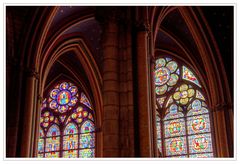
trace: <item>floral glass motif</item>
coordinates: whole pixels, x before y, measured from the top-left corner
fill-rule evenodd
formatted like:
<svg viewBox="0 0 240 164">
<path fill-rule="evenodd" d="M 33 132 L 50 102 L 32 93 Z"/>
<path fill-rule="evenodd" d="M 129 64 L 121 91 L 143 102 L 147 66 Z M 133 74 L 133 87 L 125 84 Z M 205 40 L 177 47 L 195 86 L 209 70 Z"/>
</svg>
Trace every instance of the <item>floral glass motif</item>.
<svg viewBox="0 0 240 164">
<path fill-rule="evenodd" d="M 48 97 L 44 99 L 41 106 L 40 131 L 38 142 L 38 153 L 37 157 L 42 158 L 57 158 L 61 157 L 68 158 L 90 158 L 95 156 L 95 136 L 94 111 L 91 105 L 89 100 L 83 92 L 81 92 L 81 99 L 78 95 L 79 90 L 76 86 L 69 82 L 63 82 L 58 84 L 48 93 Z"/>
<path fill-rule="evenodd" d="M 156 86 L 155 90 L 157 95 L 161 95 L 168 91 L 168 88 L 174 86 L 177 82 L 179 78 L 179 72 L 178 65 L 176 62 L 169 58 L 165 59 L 166 58 L 161 58 L 157 60 L 156 59 L 155 72 L 155 82 Z"/>
<path fill-rule="evenodd" d="M 203 134 L 199 135 L 195 135 L 187 137 L 190 139 L 188 139 L 190 150 L 189 148 L 190 153 L 197 153 L 208 152 L 212 152 L 212 147 L 211 134 Z"/>
<path fill-rule="evenodd" d="M 165 138 L 169 137 L 173 137 L 178 136 L 185 135 L 185 123 L 184 119 L 173 119 L 175 120 L 168 121 L 164 121 L 165 133 Z"/>
<path fill-rule="evenodd" d="M 182 105 L 186 105 L 189 101 L 189 99 L 193 97 L 195 93 L 194 89 L 192 89 L 191 85 L 183 84 L 178 88 L 177 88 L 175 93 L 173 95 L 173 99 L 177 101 L 175 102 L 182 104 Z"/>
<path fill-rule="evenodd" d="M 40 123 L 45 129 L 54 121 L 54 117 L 52 113 L 48 111 L 45 111 L 42 115 L 40 119 Z"/>
<path fill-rule="evenodd" d="M 64 82 L 59 85 L 58 85 L 50 92 L 49 105 L 50 108 L 55 110 L 57 112 L 64 113 L 69 110 L 77 103 L 78 99 L 77 97 L 78 97 L 77 91 L 78 91 L 77 87 L 72 84 L 67 82 Z"/>
<path fill-rule="evenodd" d="M 165 140 L 166 154 L 167 156 L 178 155 L 182 155 L 187 153 L 186 144 L 186 138 L 184 137 L 178 137 L 176 138 L 170 138 Z"/>
<path fill-rule="evenodd" d="M 188 117 L 187 119 L 188 133 L 188 134 L 192 134 L 201 133 L 210 132 L 210 124 L 209 115 L 201 115 L 199 116 Z"/>
<path fill-rule="evenodd" d="M 188 157 L 193 158 L 209 158 L 214 157 L 212 143 L 209 113 L 202 87 L 199 82 L 195 73 L 187 67 L 179 62 L 174 61 L 172 58 L 159 57 L 155 62 L 155 68 L 154 72 L 155 78 L 156 108 L 157 115 L 156 120 L 157 144 L 163 157 L 180 158 L 184 158 Z M 160 131 L 163 125 L 163 133 Z M 159 118 L 160 114 L 163 118 Z M 161 122 L 157 120 L 164 120 Z M 161 150 L 166 150 L 162 152 Z"/>
</svg>

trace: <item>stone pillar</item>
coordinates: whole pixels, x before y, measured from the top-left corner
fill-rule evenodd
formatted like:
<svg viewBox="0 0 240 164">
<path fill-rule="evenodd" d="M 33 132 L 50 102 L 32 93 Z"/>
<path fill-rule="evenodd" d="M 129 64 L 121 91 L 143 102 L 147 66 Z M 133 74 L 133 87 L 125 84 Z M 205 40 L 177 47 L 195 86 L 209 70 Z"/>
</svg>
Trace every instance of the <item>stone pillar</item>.
<svg viewBox="0 0 240 164">
<path fill-rule="evenodd" d="M 103 46 L 103 102 L 104 109 L 103 116 L 103 157 L 119 157 L 119 79 L 118 75 L 119 75 L 118 52 L 118 26 L 116 20 L 112 19 L 107 20 L 104 27 Z"/>
<path fill-rule="evenodd" d="M 155 84 L 155 79 L 154 75 L 155 69 L 155 58 L 153 57 L 150 59 L 151 63 L 150 67 L 150 71 L 149 75 L 150 74 L 151 94 L 151 103 L 152 119 L 152 130 L 153 144 L 152 142 L 153 148 L 153 153 L 154 157 L 159 157 L 160 155 L 158 150 L 157 141 L 157 135 L 156 131 L 157 133 L 156 122 L 156 101 Z"/>
<path fill-rule="evenodd" d="M 131 30 L 129 30 L 126 35 L 126 67 L 127 67 L 126 71 L 126 76 L 127 94 L 127 105 L 128 127 L 127 125 L 128 133 L 128 137 L 129 157 L 135 157 L 135 153 L 134 148 L 135 148 L 134 135 L 134 112 L 133 93 L 133 79 L 132 60 L 132 37 L 130 31 Z"/>
<path fill-rule="evenodd" d="M 35 93 L 35 85 L 38 75 L 34 70 L 30 69 L 27 71 L 25 94 L 24 92 L 23 96 L 25 96 L 24 101 L 24 110 L 21 111 L 25 112 L 22 114 L 23 118 L 21 134 L 22 134 L 21 139 L 21 145 L 20 152 L 21 150 L 20 156 L 23 157 L 30 157 L 32 156 L 33 148 L 32 150 L 34 136 L 33 133 L 34 117 L 35 103 L 36 98 Z"/>
<path fill-rule="evenodd" d="M 215 137 L 214 137 L 216 145 L 216 156 L 219 157 L 229 157 L 229 152 L 227 138 L 227 133 L 226 128 L 229 128 L 227 127 L 226 126 L 226 119 L 224 109 L 225 111 L 224 106 L 223 106 L 219 104 L 213 108 L 212 114 L 213 122 L 213 129 L 212 129 L 214 133 Z"/>
<path fill-rule="evenodd" d="M 139 130 L 138 128 L 139 135 L 140 157 L 151 157 L 152 152 L 150 151 L 152 150 L 151 145 L 151 128 L 150 109 L 150 103 L 149 98 L 150 94 L 150 90 L 149 86 L 152 84 L 149 84 L 149 76 L 148 53 L 148 29 L 146 25 L 142 24 L 138 27 L 136 48 L 137 50 L 137 66 L 138 88 L 137 86 L 138 93 L 137 98 L 138 96 L 138 110 Z"/>
</svg>

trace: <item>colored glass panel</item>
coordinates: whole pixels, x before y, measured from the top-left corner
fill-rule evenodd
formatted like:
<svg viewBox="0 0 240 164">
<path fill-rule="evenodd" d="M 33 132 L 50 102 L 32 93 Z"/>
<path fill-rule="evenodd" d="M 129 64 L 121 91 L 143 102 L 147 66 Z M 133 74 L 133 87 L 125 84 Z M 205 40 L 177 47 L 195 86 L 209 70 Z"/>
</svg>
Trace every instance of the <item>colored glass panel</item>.
<svg viewBox="0 0 240 164">
<path fill-rule="evenodd" d="M 67 104 L 67 102 L 68 104 L 71 98 L 71 96 L 70 92 L 63 90 L 65 91 L 61 91 L 57 96 L 57 100 L 58 104 L 63 105 Z"/>
<path fill-rule="evenodd" d="M 162 153 L 162 143 L 161 139 L 158 139 L 157 141 L 157 145 L 160 152 Z"/>
<path fill-rule="evenodd" d="M 159 68 L 165 66 L 166 62 L 164 58 L 159 58 L 161 59 L 157 59 L 155 63 L 156 63 L 156 64 L 155 68 Z"/>
<path fill-rule="evenodd" d="M 162 85 L 166 83 L 167 83 L 167 82 L 170 78 L 170 71 L 169 69 L 165 67 L 160 67 L 162 68 L 157 68 L 159 69 L 155 70 L 155 84 L 158 85 Z"/>
<path fill-rule="evenodd" d="M 204 101 L 205 101 L 205 99 L 203 95 L 202 95 L 200 91 L 197 90 L 196 93 L 196 98 L 200 99 Z"/>
<path fill-rule="evenodd" d="M 162 98 L 157 98 L 157 102 L 158 102 L 160 107 L 162 108 L 163 106 L 164 101 L 166 97 L 160 97 Z"/>
<path fill-rule="evenodd" d="M 45 157 L 48 158 L 59 158 L 59 152 L 51 152 L 49 153 L 45 153 Z"/>
<path fill-rule="evenodd" d="M 173 137 L 178 136 L 185 135 L 185 123 L 184 119 L 176 119 L 174 120 L 168 121 L 164 121 L 165 137 L 165 138 L 169 137 Z"/>
<path fill-rule="evenodd" d="M 186 138 L 184 137 L 176 137 L 178 138 L 173 138 L 165 139 L 166 153 L 167 156 L 178 155 L 182 155 L 187 153 L 186 146 Z"/>
<path fill-rule="evenodd" d="M 80 137 L 80 141 L 79 139 L 80 144 L 80 148 L 91 148 L 95 147 L 95 134 L 93 133 L 89 133 L 87 134 L 81 134 Z"/>
<path fill-rule="evenodd" d="M 172 104 L 169 109 L 169 113 L 167 114 L 166 115 L 164 119 L 165 120 L 173 119 L 177 118 L 184 117 L 183 113 L 182 112 L 178 112 L 178 106 L 176 104 Z"/>
<path fill-rule="evenodd" d="M 82 158 L 90 158 L 95 156 L 95 150 L 93 149 L 81 149 L 83 150 L 79 150 L 79 157 Z"/>
<path fill-rule="evenodd" d="M 212 145 L 211 134 L 209 133 L 207 134 L 196 135 L 190 136 L 188 137 L 189 145 L 189 152 L 192 153 L 197 153 L 208 152 L 212 152 Z"/>
<path fill-rule="evenodd" d="M 182 69 L 182 77 L 183 79 L 191 82 L 199 86 L 200 88 L 201 86 L 198 81 L 196 77 L 195 76 L 192 71 L 190 71 L 187 67 L 183 66 Z"/>
<path fill-rule="evenodd" d="M 155 86 L 155 91 L 157 95 L 161 95 L 165 93 L 166 92 L 168 88 L 167 85 L 162 85 L 164 86 L 156 87 Z"/>
<path fill-rule="evenodd" d="M 77 126 L 75 124 L 71 123 L 69 123 L 66 127 L 64 131 L 64 135 L 73 134 L 74 134 L 78 133 Z"/>
<path fill-rule="evenodd" d="M 192 134 L 201 133 L 210 132 L 210 123 L 209 116 L 207 115 L 199 115 L 201 116 L 188 117 L 187 120 L 187 124 L 188 134 Z"/>
<path fill-rule="evenodd" d="M 81 133 L 85 133 L 94 132 L 95 131 L 95 127 L 93 123 L 90 121 L 85 121 L 81 127 Z"/>
<path fill-rule="evenodd" d="M 206 153 L 202 154 L 195 154 L 188 156 L 191 158 L 210 158 L 214 157 L 213 154 L 214 153 Z"/>
<path fill-rule="evenodd" d="M 71 92 L 72 96 L 76 95 L 78 91 L 77 87 L 76 86 L 72 86 L 67 89 Z"/>
<path fill-rule="evenodd" d="M 51 126 L 48 131 L 47 136 L 49 137 L 53 136 L 57 136 L 60 135 L 59 129 L 57 125 L 55 125 L 55 124 Z"/>
<path fill-rule="evenodd" d="M 38 158 L 43 158 L 45 156 L 42 154 L 38 154 Z"/>
<path fill-rule="evenodd" d="M 60 84 L 60 89 L 63 90 L 67 89 L 69 86 L 70 85 L 66 82 L 64 82 Z"/>
<path fill-rule="evenodd" d="M 78 151 L 76 150 L 70 150 L 68 151 L 63 151 L 63 158 L 77 158 L 78 156 Z"/>
<path fill-rule="evenodd" d="M 190 104 L 190 108 L 193 108 L 191 109 L 190 109 L 188 113 L 187 112 L 187 116 L 191 116 L 196 115 L 208 113 L 208 110 L 206 108 L 201 106 L 201 102 L 198 100 L 194 100 L 192 104 Z"/>
<path fill-rule="evenodd" d="M 80 103 L 81 102 L 82 103 L 91 109 L 92 109 L 91 105 L 88 99 L 84 93 L 81 93 Z"/>
<path fill-rule="evenodd" d="M 67 135 L 69 136 L 64 136 L 63 139 L 63 149 L 66 150 L 73 149 L 77 149 L 78 147 L 78 135 Z"/>
<path fill-rule="evenodd" d="M 178 75 L 174 74 L 171 74 L 171 76 L 167 84 L 170 86 L 174 86 L 177 82 L 179 78 Z"/>
<path fill-rule="evenodd" d="M 185 155 L 183 156 L 172 156 L 169 158 L 187 158 L 187 156 Z"/>
<path fill-rule="evenodd" d="M 169 62 L 168 62 L 166 66 L 170 71 L 171 73 L 175 72 L 178 67 L 177 63 L 175 61 L 171 61 Z"/>
<path fill-rule="evenodd" d="M 44 139 L 39 139 L 38 142 L 38 152 L 43 152 L 44 150 Z"/>
<path fill-rule="evenodd" d="M 58 151 L 60 147 L 60 137 L 52 137 L 50 138 L 46 138 L 46 151 L 45 149 L 46 152 L 53 151 Z"/>
<path fill-rule="evenodd" d="M 50 93 L 50 97 L 54 99 L 56 99 L 58 92 L 59 94 L 59 89 L 53 89 Z"/>
</svg>

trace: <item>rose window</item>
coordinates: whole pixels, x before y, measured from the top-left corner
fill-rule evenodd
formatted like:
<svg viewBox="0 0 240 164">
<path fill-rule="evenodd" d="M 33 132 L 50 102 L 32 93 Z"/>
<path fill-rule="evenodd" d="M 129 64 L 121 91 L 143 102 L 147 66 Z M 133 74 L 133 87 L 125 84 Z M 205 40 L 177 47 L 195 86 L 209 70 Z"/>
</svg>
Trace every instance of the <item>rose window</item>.
<svg viewBox="0 0 240 164">
<path fill-rule="evenodd" d="M 64 82 L 59 85 L 58 85 L 50 92 L 49 103 L 49 107 L 57 112 L 64 113 L 72 108 L 77 103 L 78 99 L 77 97 L 78 97 L 77 91 L 78 91 L 77 87 L 71 84 L 71 83 Z"/>
<path fill-rule="evenodd" d="M 171 89 L 177 82 L 179 78 L 179 72 L 178 65 L 175 61 L 171 61 L 173 60 L 169 58 L 163 59 L 165 58 L 161 58 L 157 60 L 156 59 L 155 73 L 155 77 L 156 93 L 157 95 L 161 95 L 165 93 L 166 91 Z"/>
</svg>

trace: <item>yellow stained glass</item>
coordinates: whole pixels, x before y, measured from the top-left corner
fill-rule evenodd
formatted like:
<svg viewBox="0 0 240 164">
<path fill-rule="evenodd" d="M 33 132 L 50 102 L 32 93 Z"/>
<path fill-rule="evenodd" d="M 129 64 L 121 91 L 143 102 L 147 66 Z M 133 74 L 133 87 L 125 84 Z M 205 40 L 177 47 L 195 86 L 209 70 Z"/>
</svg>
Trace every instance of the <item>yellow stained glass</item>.
<svg viewBox="0 0 240 164">
<path fill-rule="evenodd" d="M 180 86 L 180 91 L 184 91 L 188 89 L 188 85 L 184 84 Z"/>
</svg>

